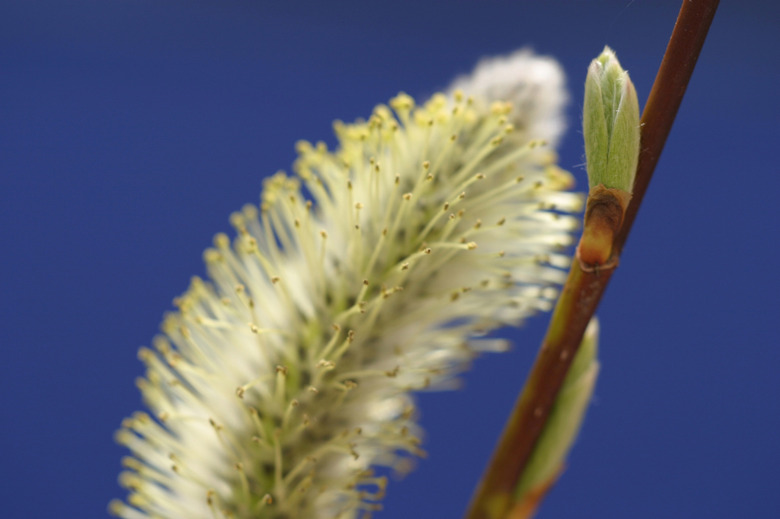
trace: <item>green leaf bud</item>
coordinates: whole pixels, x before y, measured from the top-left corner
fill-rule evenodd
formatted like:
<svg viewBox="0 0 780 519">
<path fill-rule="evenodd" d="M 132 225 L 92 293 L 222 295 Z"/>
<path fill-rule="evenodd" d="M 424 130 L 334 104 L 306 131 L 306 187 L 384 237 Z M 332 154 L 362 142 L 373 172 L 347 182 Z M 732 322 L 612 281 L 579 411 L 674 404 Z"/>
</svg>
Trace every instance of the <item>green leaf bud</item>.
<svg viewBox="0 0 780 519">
<path fill-rule="evenodd" d="M 608 188 L 618 189 L 631 193 L 637 165 L 640 141 L 639 119 L 640 115 L 636 91 L 627 71 L 623 70 L 613 51 L 606 46 L 601 55 L 592 61 L 588 69 L 585 86 L 583 125 L 589 184 L 590 189 L 601 184 Z"/>
<path fill-rule="evenodd" d="M 598 343 L 598 321 L 594 317 L 589 324 L 561 389 L 556 399 L 548 419 L 519 483 L 515 495 L 518 503 L 554 483 L 562 469 L 566 457 L 579 431 L 594 389 L 599 369 L 597 357 Z"/>
</svg>

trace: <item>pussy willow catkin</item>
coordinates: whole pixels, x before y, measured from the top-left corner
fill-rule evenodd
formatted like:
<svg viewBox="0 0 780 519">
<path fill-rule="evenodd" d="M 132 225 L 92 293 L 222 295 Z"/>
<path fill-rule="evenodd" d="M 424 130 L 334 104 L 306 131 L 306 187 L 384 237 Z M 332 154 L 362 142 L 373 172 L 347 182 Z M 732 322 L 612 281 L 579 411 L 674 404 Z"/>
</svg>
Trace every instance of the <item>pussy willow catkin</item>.
<svg viewBox="0 0 780 519">
<path fill-rule="evenodd" d="M 487 332 L 550 307 L 570 259 L 565 254 L 578 220 L 566 214 L 581 210 L 581 196 L 565 191 L 573 185 L 570 175 L 557 167 L 551 146 L 561 132 L 562 74 L 554 61 L 522 52 L 480 64 L 472 76 L 459 79 L 449 93 L 437 94 L 420 106 L 405 93 L 376 108 L 366 122 L 335 125 L 339 146 L 331 152 L 322 144 L 299 143 L 294 177 L 279 172 L 266 180 L 259 207 L 247 206 L 231 217 L 235 238 L 220 233 L 205 254 L 209 280 L 194 278 L 188 291 L 176 300 L 177 310 L 166 317 L 153 349 L 142 348 L 139 355 L 148 370 L 138 384 L 150 413 L 140 412 L 125 420 L 116 438 L 131 451 L 119 480 L 130 492 L 126 502 L 112 501 L 110 511 L 123 518 L 350 518 L 377 509 L 388 482 L 372 468 L 407 469 L 409 460 L 423 451 L 412 391 L 446 387 L 479 351 L 505 349 L 505 341 L 484 337 Z"/>
</svg>

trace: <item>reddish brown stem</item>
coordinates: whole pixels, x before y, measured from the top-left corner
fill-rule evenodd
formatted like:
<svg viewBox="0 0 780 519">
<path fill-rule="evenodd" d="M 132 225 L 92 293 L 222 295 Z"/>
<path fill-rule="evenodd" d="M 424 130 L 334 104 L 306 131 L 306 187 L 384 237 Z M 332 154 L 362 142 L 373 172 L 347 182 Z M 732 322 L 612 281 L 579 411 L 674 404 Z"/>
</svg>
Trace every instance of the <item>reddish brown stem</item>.
<svg viewBox="0 0 780 519">
<path fill-rule="evenodd" d="M 581 270 L 579 261 L 575 261 L 552 316 L 549 328 L 531 372 L 512 412 L 466 515 L 466 519 L 505 519 L 514 503 L 514 491 L 546 422 L 550 411 L 581 342 L 586 326 L 594 314 L 614 270 L 588 272 Z M 633 195 L 621 228 L 615 236 L 613 251 L 616 261 L 622 250 L 669 133 L 718 5 L 719 0 L 684 0 L 662 62 L 646 104 L 641 121 L 641 147 Z"/>
<path fill-rule="evenodd" d="M 632 201 L 628 208 L 622 229 L 617 235 L 614 246 L 619 253 L 622 249 L 632 226 L 674 121 L 718 6 L 720 0 L 684 0 L 662 62 L 644 108 L 641 120 L 641 144 L 636 176 L 633 188 Z"/>
</svg>

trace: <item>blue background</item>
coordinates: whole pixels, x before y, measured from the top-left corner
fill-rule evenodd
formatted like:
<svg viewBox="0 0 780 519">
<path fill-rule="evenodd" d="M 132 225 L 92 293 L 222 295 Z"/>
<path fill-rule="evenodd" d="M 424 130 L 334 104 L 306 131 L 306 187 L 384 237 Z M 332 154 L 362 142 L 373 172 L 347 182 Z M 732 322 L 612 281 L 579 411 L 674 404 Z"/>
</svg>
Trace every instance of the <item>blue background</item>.
<svg viewBox="0 0 780 519">
<path fill-rule="evenodd" d="M 215 232 L 228 230 L 228 213 L 258 199 L 262 177 L 291 166 L 296 139 L 333 141 L 332 119 L 354 120 L 400 91 L 427 96 L 486 54 L 503 53 L 527 44 L 561 59 L 572 89 L 568 132 L 561 149 L 561 162 L 585 186 L 579 114 L 586 65 L 607 44 L 614 46 L 637 86 L 641 104 L 647 97 L 680 2 L 432 2 L 325 2 L 79 1 L 4 0 L 0 8 L 0 345 L 2 517 L 105 517 L 107 501 L 124 494 L 115 481 L 123 451 L 111 438 L 121 419 L 141 405 L 133 380 L 143 373 L 136 348 L 149 343 L 171 299 L 185 289 L 190 275 L 203 273 L 201 254 Z M 778 3 L 768 2 L 723 2 L 622 260 L 602 305 L 602 372 L 584 429 L 565 475 L 543 505 L 541 517 L 780 518 L 780 376 L 778 232 L 780 182 L 778 154 Z M 482 357 L 465 380 L 465 391 L 420 396 L 429 456 L 408 479 L 391 484 L 382 517 L 457 518 L 462 513 L 540 342 L 548 317 L 540 316 L 522 331 L 506 330 L 517 344 L 512 354 Z"/>
</svg>

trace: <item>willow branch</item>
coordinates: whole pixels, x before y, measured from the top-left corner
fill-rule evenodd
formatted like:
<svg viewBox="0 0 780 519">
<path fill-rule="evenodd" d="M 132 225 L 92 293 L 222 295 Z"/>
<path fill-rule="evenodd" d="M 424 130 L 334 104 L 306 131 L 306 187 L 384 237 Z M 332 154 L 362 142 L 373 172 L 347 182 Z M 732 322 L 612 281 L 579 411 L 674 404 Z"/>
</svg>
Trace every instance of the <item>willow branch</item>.
<svg viewBox="0 0 780 519">
<path fill-rule="evenodd" d="M 581 269 L 579 261 L 574 261 L 561 295 L 555 307 L 547 333 L 530 374 L 512 412 L 466 515 L 466 519 L 506 519 L 516 505 L 514 492 L 532 453 L 582 339 L 586 327 L 593 315 L 615 269 L 588 272 Z M 671 128 L 720 0 L 684 0 L 663 59 L 641 117 L 641 146 L 632 200 L 627 209 L 622 227 L 615 237 L 613 250 L 617 260 L 625 243 Z"/>
</svg>

